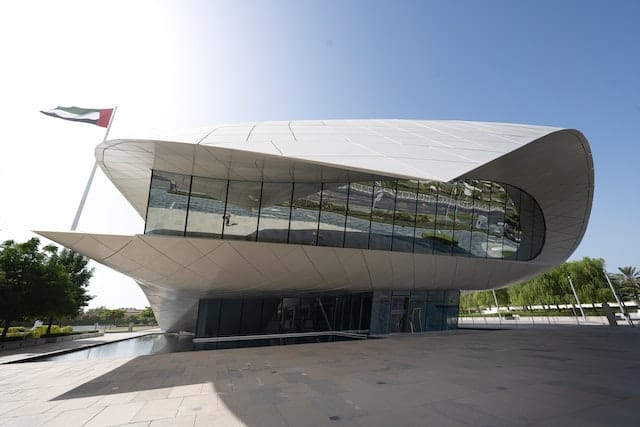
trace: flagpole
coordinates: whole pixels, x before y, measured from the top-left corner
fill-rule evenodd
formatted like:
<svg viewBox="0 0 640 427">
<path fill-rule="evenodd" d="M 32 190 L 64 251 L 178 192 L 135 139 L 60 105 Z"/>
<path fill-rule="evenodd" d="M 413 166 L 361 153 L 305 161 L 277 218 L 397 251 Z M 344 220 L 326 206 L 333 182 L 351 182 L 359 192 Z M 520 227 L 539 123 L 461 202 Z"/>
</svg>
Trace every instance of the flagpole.
<svg viewBox="0 0 640 427">
<path fill-rule="evenodd" d="M 98 166 L 98 161 L 96 160 L 94 164 L 88 180 L 83 194 L 76 213 L 73 222 L 71 226 L 71 231 L 75 231 L 77 227 L 79 220 L 85 204 L 88 194 Z M 117 110 L 117 106 L 115 106 L 111 116 L 103 139 L 103 143 L 107 140 L 113 120 L 115 116 Z"/>
</svg>

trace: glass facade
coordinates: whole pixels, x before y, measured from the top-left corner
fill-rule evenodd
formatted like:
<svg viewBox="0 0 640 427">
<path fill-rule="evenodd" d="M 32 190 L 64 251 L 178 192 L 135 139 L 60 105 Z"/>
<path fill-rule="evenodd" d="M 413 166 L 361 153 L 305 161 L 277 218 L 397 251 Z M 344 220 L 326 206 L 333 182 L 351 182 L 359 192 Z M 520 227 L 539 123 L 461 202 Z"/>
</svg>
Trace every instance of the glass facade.
<svg viewBox="0 0 640 427">
<path fill-rule="evenodd" d="M 525 261 L 535 258 L 542 249 L 545 233 L 544 217 L 538 204 L 530 195 L 513 186 L 482 180 L 469 180 L 450 182 L 381 179 L 361 182 L 266 182 L 223 180 L 183 175 L 160 171 L 153 171 L 144 233 L 193 236 L 323 246 L 340 247 Z"/>
<path fill-rule="evenodd" d="M 335 331 L 347 331 L 377 335 L 408 332 L 416 333 L 452 329 L 457 328 L 459 299 L 459 290 L 441 290 L 425 292 L 397 291 L 381 291 L 334 295 L 329 294 L 293 296 L 274 296 L 201 299 L 199 305 L 195 338 L 229 337 L 233 336 L 301 333 Z"/>
<path fill-rule="evenodd" d="M 368 332 L 371 309 L 371 292 L 340 295 L 301 296 L 226 298 L 206 299 L 200 300 L 196 330 L 196 338 L 287 333 L 299 333 L 329 331 L 347 331 Z"/>
</svg>

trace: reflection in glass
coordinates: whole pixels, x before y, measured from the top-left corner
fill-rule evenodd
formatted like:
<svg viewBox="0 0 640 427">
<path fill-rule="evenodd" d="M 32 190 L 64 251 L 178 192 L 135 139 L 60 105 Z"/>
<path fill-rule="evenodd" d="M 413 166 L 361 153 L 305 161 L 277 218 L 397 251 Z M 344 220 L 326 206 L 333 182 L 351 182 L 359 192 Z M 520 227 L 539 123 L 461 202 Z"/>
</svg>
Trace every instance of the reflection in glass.
<svg viewBox="0 0 640 427">
<path fill-rule="evenodd" d="M 153 171 L 151 180 L 149 198 L 145 228 L 145 233 L 150 234 L 180 235 L 184 234 L 187 209 L 191 180 L 190 176 L 183 175 L 160 171 Z"/>
<path fill-rule="evenodd" d="M 256 236 L 262 184 L 258 182 L 234 181 L 229 181 L 229 187 L 223 232 L 223 238 L 228 239 L 251 240 L 255 240 Z"/>
<path fill-rule="evenodd" d="M 466 180 L 451 182 L 400 180 L 365 182 L 283 183 L 236 181 L 187 176 L 154 170 L 151 181 L 145 233 L 206 237 L 393 251 L 526 260 L 532 259 L 541 251 L 545 236 L 545 224 L 541 208 L 530 195 L 515 187 L 483 180 Z"/>
<path fill-rule="evenodd" d="M 517 188 L 510 186 L 506 186 L 506 200 L 504 228 L 503 243 L 502 245 L 503 259 L 520 259 L 519 250 L 521 241 L 520 224 L 520 214 L 519 209 L 522 204 L 522 194 Z M 520 252 L 524 252 L 524 246 Z M 527 253 L 530 251 L 527 248 Z"/>
<path fill-rule="evenodd" d="M 346 225 L 344 246 L 351 248 L 368 248 L 371 216 L 371 209 L 373 198 L 373 183 L 369 182 L 350 183 L 349 193 L 348 208 Z"/>
<path fill-rule="evenodd" d="M 433 236 L 435 236 L 435 226 L 436 212 L 438 197 L 438 192 L 437 183 L 430 181 L 421 181 L 419 184 L 419 190 L 417 204 L 417 212 L 415 230 L 414 252 L 419 253 L 433 253 Z"/>
<path fill-rule="evenodd" d="M 449 183 L 438 183 L 438 199 L 436 211 L 436 222 L 435 233 L 431 237 L 435 254 L 450 254 L 457 241 L 453 234 L 453 226 L 456 207 L 456 187 Z"/>
<path fill-rule="evenodd" d="M 347 204 L 349 187 L 348 183 L 325 183 L 323 186 L 319 228 L 318 245 L 322 246 L 343 247 Z"/>
<path fill-rule="evenodd" d="M 394 213 L 394 219 L 392 251 L 408 252 L 412 252 L 414 244 L 414 237 L 416 222 L 416 209 L 418 185 L 418 181 L 398 181 L 397 186 L 396 201 Z"/>
<path fill-rule="evenodd" d="M 262 190 L 262 198 L 260 210 L 258 233 L 258 241 L 286 243 L 289 231 L 289 224 L 291 213 L 291 202 L 293 187 L 293 183 L 270 183 L 264 182 Z"/>
<path fill-rule="evenodd" d="M 470 182 L 473 187 L 473 211 L 471 221 L 471 238 L 469 254 L 476 257 L 486 257 L 488 232 L 490 211 L 491 193 L 491 184 L 483 181 L 474 180 Z"/>
<path fill-rule="evenodd" d="M 503 247 L 505 220 L 506 198 L 506 192 L 504 188 L 492 182 L 491 187 L 490 210 L 488 228 L 489 232 L 487 240 L 487 257 L 492 258 L 503 258 Z"/>
<path fill-rule="evenodd" d="M 226 195 L 227 195 L 227 180 L 223 180 L 198 177 L 193 177 L 189 205 L 186 233 L 187 236 L 206 237 L 221 237 L 224 219 Z"/>
<path fill-rule="evenodd" d="M 294 243 L 312 245 L 316 245 L 317 239 L 317 232 L 319 220 L 319 210 L 322 188 L 322 184 L 318 183 L 294 183 L 294 190 L 289 237 L 289 243 Z"/>
<path fill-rule="evenodd" d="M 392 237 L 393 233 L 393 218 L 395 206 L 396 192 L 396 181 L 376 181 L 374 184 L 374 197 L 372 205 L 371 226 L 369 249 L 387 250 L 391 250 Z"/>
</svg>

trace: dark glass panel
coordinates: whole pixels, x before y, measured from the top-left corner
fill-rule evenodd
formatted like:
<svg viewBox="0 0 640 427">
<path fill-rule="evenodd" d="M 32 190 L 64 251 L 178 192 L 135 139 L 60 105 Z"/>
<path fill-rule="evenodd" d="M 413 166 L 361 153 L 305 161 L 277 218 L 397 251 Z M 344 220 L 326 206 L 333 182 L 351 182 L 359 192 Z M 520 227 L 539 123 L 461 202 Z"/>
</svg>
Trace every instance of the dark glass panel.
<svg viewBox="0 0 640 427">
<path fill-rule="evenodd" d="M 370 325 L 370 333 L 374 335 L 389 334 L 390 314 L 391 292 L 385 291 L 377 291 L 373 293 L 372 300 L 372 305 Z"/>
<path fill-rule="evenodd" d="M 362 304 L 361 311 L 362 315 L 361 317 L 359 329 L 362 330 L 368 330 L 370 327 L 371 316 L 372 310 L 372 293 L 365 293 L 362 297 Z"/>
<path fill-rule="evenodd" d="M 534 222 L 534 214 L 535 204 L 531 196 L 517 189 L 516 189 L 520 195 L 520 205 L 518 211 L 518 219 L 517 230 L 514 234 L 516 240 L 518 244 L 517 259 L 525 261 L 531 259 L 532 255 L 532 246 Z M 508 234 L 505 238 L 512 238 Z"/>
<path fill-rule="evenodd" d="M 233 299 L 229 298 L 227 299 L 223 299 L 221 305 L 219 321 L 219 331 L 218 336 L 231 336 L 238 335 L 240 330 L 242 314 L 242 299 Z"/>
<path fill-rule="evenodd" d="M 282 307 L 282 321 L 281 332 L 299 332 L 301 331 L 299 307 L 299 298 L 283 298 Z"/>
<path fill-rule="evenodd" d="M 416 218 L 416 209 L 418 185 L 418 181 L 404 180 L 398 181 L 395 206 L 392 248 L 393 251 L 408 252 L 413 252 Z"/>
<path fill-rule="evenodd" d="M 153 171 L 151 180 L 145 229 L 145 234 L 184 235 L 187 212 L 188 199 L 190 188 L 191 180 L 190 176 L 160 171 Z"/>
<path fill-rule="evenodd" d="M 262 309 L 262 324 L 264 333 L 277 333 L 281 332 L 282 318 L 282 298 L 264 298 Z"/>
<path fill-rule="evenodd" d="M 223 234 L 223 239 L 255 240 L 257 229 L 262 185 L 260 182 L 238 181 L 229 181 L 229 187 L 227 200 L 226 215 Z"/>
<path fill-rule="evenodd" d="M 414 250 L 417 253 L 432 253 L 434 248 L 435 224 L 438 195 L 438 183 L 434 181 L 421 181 L 419 184 L 419 191 L 417 205 L 417 211 Z"/>
<path fill-rule="evenodd" d="M 218 324 L 220 305 L 220 299 L 208 299 L 204 300 L 200 300 L 199 304 L 196 333 L 196 337 L 216 337 L 218 334 Z"/>
<path fill-rule="evenodd" d="M 349 197 L 344 247 L 353 248 L 368 248 L 371 213 L 371 209 L 373 198 L 373 183 L 367 182 L 362 183 L 351 183 L 349 190 Z"/>
<path fill-rule="evenodd" d="M 443 323 L 445 311 L 445 291 L 429 291 L 428 294 L 426 321 L 426 330 L 431 331 L 444 329 L 444 325 Z"/>
<path fill-rule="evenodd" d="M 220 237 L 222 233 L 224 218 L 226 194 L 227 194 L 227 180 L 222 180 L 198 177 L 193 177 L 189 202 L 189 207 L 186 232 L 187 236 L 206 237 Z"/>
<path fill-rule="evenodd" d="M 393 295 L 391 298 L 390 323 L 389 330 L 390 333 L 409 332 L 409 306 L 410 296 L 399 296 Z"/>
<path fill-rule="evenodd" d="M 291 215 L 289 238 L 289 243 L 316 245 L 319 216 L 319 208 L 320 204 L 322 187 L 320 183 L 294 183 L 294 197 Z"/>
<path fill-rule="evenodd" d="M 349 188 L 348 183 L 324 183 L 322 191 L 322 199 L 319 228 L 318 245 L 322 246 L 343 247 L 347 204 Z"/>
<path fill-rule="evenodd" d="M 289 230 L 289 223 L 291 212 L 291 202 L 293 187 L 293 183 L 270 183 L 264 182 L 262 190 L 262 196 L 258 232 L 258 241 L 287 243 Z"/>
<path fill-rule="evenodd" d="M 369 249 L 387 250 L 391 250 L 392 237 L 393 233 L 393 218 L 395 205 L 396 185 L 396 181 L 376 181 L 374 187 L 374 197 L 372 205 L 372 216 Z"/>
<path fill-rule="evenodd" d="M 243 301 L 242 316 L 241 323 L 240 334 L 245 335 L 252 335 L 262 333 L 262 322 L 261 324 L 263 299 L 261 298 L 252 299 L 246 298 Z"/>
<path fill-rule="evenodd" d="M 409 313 L 410 330 L 417 333 L 425 331 L 426 319 L 426 293 L 420 292 L 411 292 L 410 304 Z"/>
<path fill-rule="evenodd" d="M 540 253 L 544 244 L 545 236 L 545 223 L 543 215 L 541 210 L 538 204 L 534 201 L 534 209 L 533 232 L 533 236 L 531 257 L 534 258 Z"/>
</svg>

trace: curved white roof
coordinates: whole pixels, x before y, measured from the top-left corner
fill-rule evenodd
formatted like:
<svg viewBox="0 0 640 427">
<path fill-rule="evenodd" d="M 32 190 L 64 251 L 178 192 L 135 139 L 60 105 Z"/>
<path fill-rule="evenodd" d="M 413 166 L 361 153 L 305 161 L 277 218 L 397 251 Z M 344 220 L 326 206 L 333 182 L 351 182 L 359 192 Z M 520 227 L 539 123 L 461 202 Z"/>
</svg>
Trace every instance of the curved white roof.
<svg viewBox="0 0 640 427">
<path fill-rule="evenodd" d="M 457 121 L 381 120 L 319 120 L 308 121 L 269 122 L 222 125 L 150 139 L 118 139 L 105 142 L 96 148 L 96 156 L 103 170 L 141 215 L 145 215 L 148 189 L 150 177 L 149 170 L 153 168 L 172 172 L 204 176 L 252 180 L 326 180 L 337 169 L 403 178 L 449 181 L 559 129 L 539 126 Z"/>
</svg>

